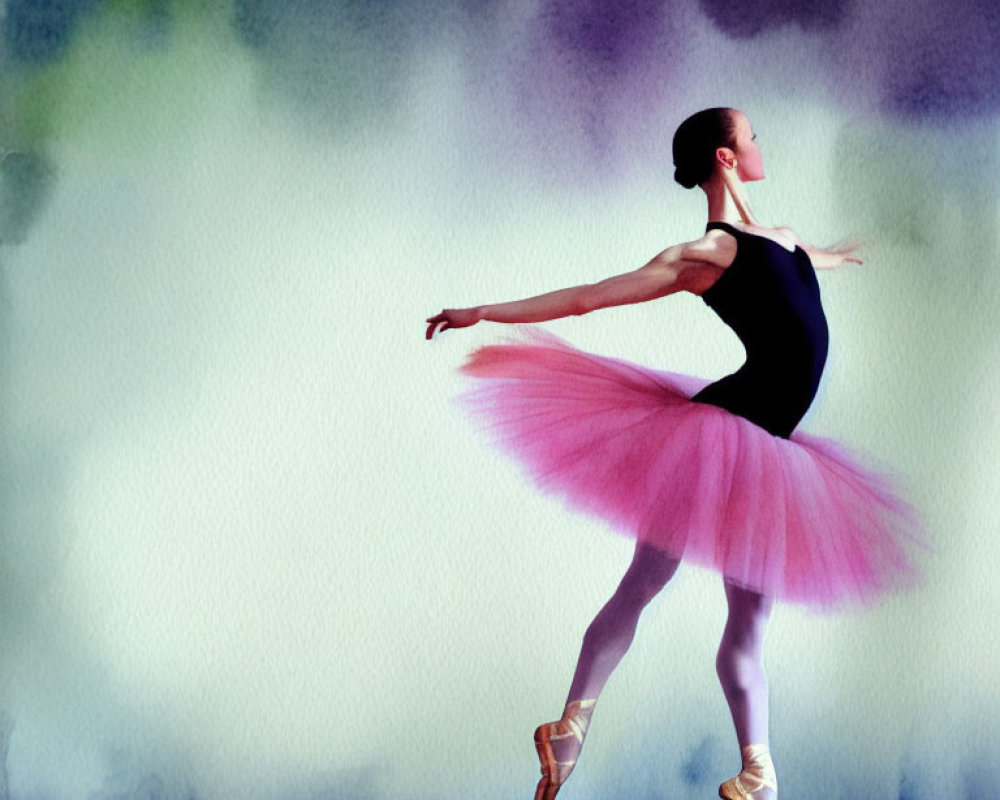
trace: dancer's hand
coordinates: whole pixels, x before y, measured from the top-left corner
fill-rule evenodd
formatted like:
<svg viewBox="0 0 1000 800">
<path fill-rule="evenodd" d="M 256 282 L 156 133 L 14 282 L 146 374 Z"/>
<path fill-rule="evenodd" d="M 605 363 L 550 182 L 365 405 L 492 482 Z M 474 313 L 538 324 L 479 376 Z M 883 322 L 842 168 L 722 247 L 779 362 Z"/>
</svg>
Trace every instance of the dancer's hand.
<svg viewBox="0 0 1000 800">
<path fill-rule="evenodd" d="M 853 254 L 863 244 L 860 240 L 850 239 L 826 248 L 816 247 L 805 242 L 789 227 L 777 229 L 788 237 L 804 250 L 809 257 L 814 269 L 833 269 L 848 263 L 862 264 L 861 260 Z"/>
<path fill-rule="evenodd" d="M 832 255 L 842 257 L 843 262 L 857 263 L 860 264 L 863 262 L 852 254 L 861 246 L 861 242 L 857 240 L 848 240 L 827 249 L 827 252 Z"/>
<path fill-rule="evenodd" d="M 472 326 L 481 320 L 479 308 L 468 308 L 464 309 L 445 309 L 437 315 L 427 318 L 428 327 L 425 338 L 430 341 L 436 331 L 442 331 L 453 328 L 460 328 Z"/>
<path fill-rule="evenodd" d="M 862 244 L 856 240 L 849 240 L 842 243 L 828 248 L 820 249 L 805 248 L 815 269 L 833 269 L 849 263 L 860 264 L 864 262 L 853 254 Z"/>
</svg>

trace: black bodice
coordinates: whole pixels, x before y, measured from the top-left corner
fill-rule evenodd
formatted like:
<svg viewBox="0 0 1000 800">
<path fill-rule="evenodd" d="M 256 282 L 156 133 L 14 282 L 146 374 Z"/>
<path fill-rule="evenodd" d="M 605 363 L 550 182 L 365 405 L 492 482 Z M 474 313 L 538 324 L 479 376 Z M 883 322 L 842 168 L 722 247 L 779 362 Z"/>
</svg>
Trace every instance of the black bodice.
<svg viewBox="0 0 1000 800">
<path fill-rule="evenodd" d="M 808 256 L 800 247 L 790 251 L 769 238 L 740 231 L 727 223 L 711 222 L 707 229 L 722 229 L 737 239 L 737 253 L 733 262 L 701 297 L 737 335 L 745 347 L 747 360 L 738 371 L 708 386 L 691 399 L 716 405 L 746 418 L 776 435 L 787 438 L 804 415 L 816 394 L 828 351 L 828 331 L 815 273 Z"/>
</svg>

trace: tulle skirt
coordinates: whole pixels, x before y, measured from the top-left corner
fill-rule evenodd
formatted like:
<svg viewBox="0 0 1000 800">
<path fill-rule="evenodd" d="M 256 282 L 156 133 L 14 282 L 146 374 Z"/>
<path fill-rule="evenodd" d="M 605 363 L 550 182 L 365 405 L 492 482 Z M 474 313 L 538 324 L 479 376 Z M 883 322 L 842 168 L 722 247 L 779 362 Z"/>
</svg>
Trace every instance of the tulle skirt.
<svg viewBox="0 0 1000 800">
<path fill-rule="evenodd" d="M 613 529 L 683 560 L 716 570 L 729 581 L 780 600 L 826 608 L 870 600 L 916 579 L 915 560 L 923 546 L 916 515 L 899 497 L 891 479 L 863 467 L 836 442 L 798 432 L 784 439 L 727 410 L 689 399 L 708 382 L 583 352 L 538 328 L 525 328 L 519 340 L 483 347 L 472 353 L 461 371 L 483 382 L 460 398 L 495 436 L 496 444 L 521 462 L 542 490 L 564 497 L 570 508 L 604 519 Z"/>
</svg>

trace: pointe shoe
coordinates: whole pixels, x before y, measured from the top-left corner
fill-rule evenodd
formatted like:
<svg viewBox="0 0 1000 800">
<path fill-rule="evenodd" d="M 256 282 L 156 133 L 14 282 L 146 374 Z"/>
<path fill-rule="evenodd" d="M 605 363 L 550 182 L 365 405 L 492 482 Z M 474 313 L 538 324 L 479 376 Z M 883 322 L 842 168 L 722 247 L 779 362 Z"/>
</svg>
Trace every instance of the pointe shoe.
<svg viewBox="0 0 1000 800">
<path fill-rule="evenodd" d="M 537 728 L 534 734 L 535 745 L 540 763 L 542 776 L 536 788 L 535 800 L 553 800 L 561 787 L 566 781 L 576 764 L 576 756 L 582 746 L 597 699 L 572 701 L 566 706 L 562 718 L 555 722 L 545 724 Z M 573 758 L 566 760 L 565 756 L 571 754 Z"/>
<path fill-rule="evenodd" d="M 772 793 L 771 798 L 777 799 L 777 780 L 769 749 L 764 745 L 748 745 L 742 749 L 743 770 L 736 776 L 724 782 L 719 788 L 719 797 L 725 800 L 757 800 L 757 796 L 769 789 Z"/>
</svg>

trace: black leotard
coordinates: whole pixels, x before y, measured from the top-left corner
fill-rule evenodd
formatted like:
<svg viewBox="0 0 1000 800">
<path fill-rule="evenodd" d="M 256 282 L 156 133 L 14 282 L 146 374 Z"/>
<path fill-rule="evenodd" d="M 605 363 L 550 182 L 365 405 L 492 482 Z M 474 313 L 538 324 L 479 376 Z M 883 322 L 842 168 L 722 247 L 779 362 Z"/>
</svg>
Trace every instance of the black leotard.
<svg viewBox="0 0 1000 800">
<path fill-rule="evenodd" d="M 746 349 L 746 361 L 738 371 L 706 387 L 694 396 L 693 400 L 719 406 L 746 418 L 775 435 L 787 438 L 806 412 L 816 393 L 827 355 L 828 330 L 820 299 L 819 287 L 808 255 L 798 246 L 791 252 L 770 238 L 740 231 L 728 223 L 710 222 L 706 229 L 722 229 L 737 239 L 737 253 L 733 262 L 708 290 L 700 296 L 738 336 Z"/>
</svg>

